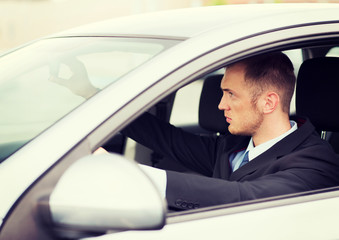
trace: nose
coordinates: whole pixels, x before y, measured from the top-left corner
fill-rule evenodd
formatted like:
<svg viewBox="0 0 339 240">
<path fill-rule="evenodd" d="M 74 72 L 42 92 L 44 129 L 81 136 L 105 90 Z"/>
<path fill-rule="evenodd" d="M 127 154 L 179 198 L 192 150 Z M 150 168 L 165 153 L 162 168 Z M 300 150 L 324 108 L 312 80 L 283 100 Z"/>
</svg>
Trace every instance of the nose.
<svg viewBox="0 0 339 240">
<path fill-rule="evenodd" d="M 222 111 L 228 110 L 230 109 L 225 96 L 223 95 L 219 103 L 218 108 L 220 110 L 224 110 Z"/>
</svg>

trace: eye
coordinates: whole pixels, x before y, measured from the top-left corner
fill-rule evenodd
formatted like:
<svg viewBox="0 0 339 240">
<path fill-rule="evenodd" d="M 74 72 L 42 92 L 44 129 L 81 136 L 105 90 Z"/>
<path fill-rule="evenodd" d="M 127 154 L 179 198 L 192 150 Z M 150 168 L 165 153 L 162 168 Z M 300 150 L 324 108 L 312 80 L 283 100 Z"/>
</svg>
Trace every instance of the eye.
<svg viewBox="0 0 339 240">
<path fill-rule="evenodd" d="M 228 93 L 229 97 L 233 97 L 234 95 L 232 92 L 228 91 Z"/>
</svg>

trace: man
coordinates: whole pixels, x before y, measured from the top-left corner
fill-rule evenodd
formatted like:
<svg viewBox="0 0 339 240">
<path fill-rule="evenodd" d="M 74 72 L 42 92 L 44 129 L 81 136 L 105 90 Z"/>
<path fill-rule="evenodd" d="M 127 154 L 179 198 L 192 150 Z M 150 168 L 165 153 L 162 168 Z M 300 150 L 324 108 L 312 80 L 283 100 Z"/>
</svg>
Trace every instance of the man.
<svg viewBox="0 0 339 240">
<path fill-rule="evenodd" d="M 231 135 L 215 137 L 202 137 L 185 132 L 157 119 L 149 114 L 145 114 L 125 129 L 123 133 L 146 146 L 164 155 L 169 159 L 174 159 L 201 175 L 149 169 L 144 167 L 148 173 L 166 197 L 169 207 L 176 209 L 188 209 L 255 199 L 334 186 L 339 184 L 339 161 L 328 143 L 320 139 L 313 126 L 307 119 L 298 118 L 295 122 L 289 120 L 289 108 L 294 89 L 295 81 L 292 64 L 286 55 L 282 53 L 271 53 L 246 59 L 227 67 L 225 74 L 221 82 L 221 87 L 223 94 L 219 107 L 224 113 Z"/>
</svg>

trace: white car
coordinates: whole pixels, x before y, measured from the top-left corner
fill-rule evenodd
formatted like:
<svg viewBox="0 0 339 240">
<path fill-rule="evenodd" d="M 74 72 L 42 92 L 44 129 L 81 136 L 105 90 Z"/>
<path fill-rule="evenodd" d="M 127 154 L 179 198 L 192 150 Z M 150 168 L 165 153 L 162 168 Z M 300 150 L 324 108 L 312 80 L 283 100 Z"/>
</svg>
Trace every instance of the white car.
<svg viewBox="0 0 339 240">
<path fill-rule="evenodd" d="M 174 164 L 166 165 L 161 161 L 161 157 L 120 134 L 121 130 L 144 112 L 148 111 L 174 124 L 197 134 L 223 134 L 204 129 L 199 123 L 198 108 L 203 81 L 208 77 L 220 74 L 225 66 L 246 57 L 273 51 L 283 51 L 292 59 L 297 75 L 300 65 L 307 59 L 319 57 L 339 57 L 339 4 L 260 4 L 194 8 L 137 15 L 89 25 L 37 40 L 2 55 L 0 59 L 0 203 L 0 239 L 137 239 L 335 239 L 339 239 L 337 221 L 339 214 L 339 187 L 250 201 L 177 212 L 169 212 L 155 185 L 140 168 L 136 162 L 185 172 L 184 167 Z M 323 119 L 337 123 L 338 106 L 335 94 L 328 94 L 327 105 L 312 103 L 311 110 L 315 109 Z M 319 129 L 323 138 L 330 142 L 336 151 L 339 147 L 336 141 L 336 129 Z M 326 87 L 339 94 L 339 86 L 329 86 L 321 78 L 318 91 L 327 91 Z M 307 110 L 298 105 L 298 91 L 297 104 L 292 106 L 291 113 L 300 112 L 307 115 Z M 100 147 L 104 147 L 111 154 L 92 154 Z M 92 91 L 83 93 L 82 89 L 92 85 Z M 329 76 L 339 82 L 338 75 Z"/>
</svg>

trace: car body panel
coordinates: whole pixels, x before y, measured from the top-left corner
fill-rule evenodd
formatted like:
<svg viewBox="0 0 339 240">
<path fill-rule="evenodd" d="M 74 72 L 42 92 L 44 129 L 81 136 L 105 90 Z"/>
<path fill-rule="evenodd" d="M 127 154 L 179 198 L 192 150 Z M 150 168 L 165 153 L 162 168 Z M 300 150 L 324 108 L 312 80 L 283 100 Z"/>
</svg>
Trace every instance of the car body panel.
<svg viewBox="0 0 339 240">
<path fill-rule="evenodd" d="M 339 234 L 339 230 L 336 225 L 337 214 L 339 210 L 338 201 L 339 203 L 339 197 L 309 202 L 298 204 L 288 205 L 271 208 L 267 208 L 254 211 L 239 212 L 232 214 L 221 216 L 211 217 L 177 223 L 167 224 L 162 230 L 154 231 L 133 231 L 109 234 L 101 237 L 87 239 L 110 240 L 131 239 L 136 239 L 140 240 L 147 239 L 183 239 L 189 237 L 193 239 L 201 240 L 213 237 L 213 239 L 261 239 L 265 240 L 276 239 L 336 239 Z M 293 218 L 291 218 L 291 212 L 293 212 Z M 326 224 L 323 223 L 326 218 Z M 312 215 L 308 214 L 312 211 Z"/>
<path fill-rule="evenodd" d="M 256 32 L 265 25 L 270 29 L 309 23 L 331 21 L 336 19 L 337 6 L 326 4 L 283 4 L 279 5 L 273 4 L 254 5 L 248 5 L 238 6 L 234 5 L 185 9 L 155 12 L 144 14 L 140 14 L 98 23 L 65 31 L 61 35 L 67 36 L 82 35 L 102 35 L 113 36 L 111 35 L 149 36 L 169 38 L 188 38 L 195 37 L 202 34 L 209 34 L 209 31 L 216 29 L 226 29 L 231 26 L 243 23 L 252 23 L 249 28 Z M 244 35 L 248 29 L 240 29 Z M 231 37 L 235 32 L 230 32 Z M 253 21 L 258 23 L 259 24 L 252 24 Z"/>
</svg>

